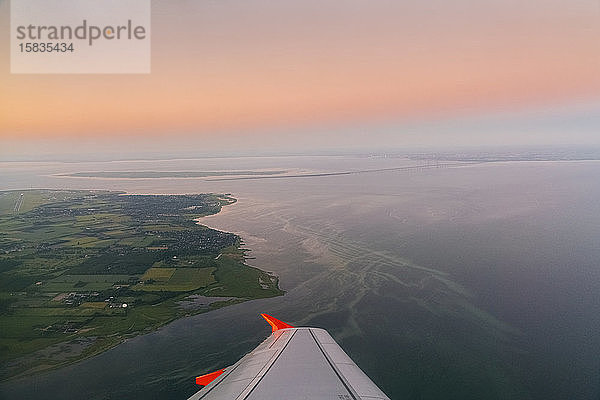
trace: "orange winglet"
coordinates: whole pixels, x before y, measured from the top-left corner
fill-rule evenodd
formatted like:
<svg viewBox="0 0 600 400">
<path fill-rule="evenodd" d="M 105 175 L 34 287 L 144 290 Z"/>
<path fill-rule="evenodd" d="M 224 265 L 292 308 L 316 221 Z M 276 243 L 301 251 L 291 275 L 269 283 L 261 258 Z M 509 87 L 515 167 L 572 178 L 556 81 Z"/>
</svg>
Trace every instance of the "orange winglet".
<svg viewBox="0 0 600 400">
<path fill-rule="evenodd" d="M 288 328 L 292 328 L 294 327 L 290 325 L 271 316 L 267 314 L 262 313 L 261 316 L 270 324 L 272 328 L 272 332 L 279 331 L 277 330 Z"/>
<path fill-rule="evenodd" d="M 205 386 L 207 385 L 218 377 L 222 374 L 224 373 L 225 369 L 223 369 L 210 373 L 197 377 L 196 378 L 196 384 L 198 385 Z"/>
</svg>

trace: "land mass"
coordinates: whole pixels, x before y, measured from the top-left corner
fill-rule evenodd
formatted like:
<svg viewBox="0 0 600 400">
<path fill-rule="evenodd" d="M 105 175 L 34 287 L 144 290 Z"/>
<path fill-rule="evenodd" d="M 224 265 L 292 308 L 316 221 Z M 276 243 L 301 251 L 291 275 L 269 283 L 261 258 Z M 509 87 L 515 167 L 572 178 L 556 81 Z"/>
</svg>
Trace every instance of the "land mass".
<svg viewBox="0 0 600 400">
<path fill-rule="evenodd" d="M 106 178 L 137 179 L 149 179 L 172 178 L 190 178 L 209 177 L 232 176 L 267 176 L 284 174 L 287 171 L 279 170 L 277 171 L 107 171 L 85 172 L 81 172 L 59 175 L 60 176 L 94 178 Z"/>
<path fill-rule="evenodd" d="M 236 202 L 232 196 L 213 194 L 177 195 L 127 195 L 121 192 L 32 190 L 0 192 L 0 361 L 0 379 L 4 380 L 66 365 L 94 355 L 113 347 L 129 337 L 152 331 L 174 319 L 253 299 L 282 295 L 277 278 L 271 274 L 245 264 L 245 250 L 238 235 L 208 228 L 195 222 L 196 218 L 220 212 L 222 206 Z"/>
</svg>

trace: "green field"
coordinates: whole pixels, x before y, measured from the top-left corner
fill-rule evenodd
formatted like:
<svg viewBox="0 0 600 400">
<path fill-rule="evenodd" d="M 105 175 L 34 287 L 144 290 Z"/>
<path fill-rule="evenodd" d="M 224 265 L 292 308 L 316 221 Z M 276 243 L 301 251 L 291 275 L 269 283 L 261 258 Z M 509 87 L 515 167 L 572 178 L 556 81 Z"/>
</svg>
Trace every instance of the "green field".
<svg viewBox="0 0 600 400">
<path fill-rule="evenodd" d="M 162 268 L 152 267 L 141 278 L 141 282 L 132 289 L 142 291 L 161 291 L 184 292 L 196 290 L 208 286 L 216 281 L 212 273 L 218 269 L 214 267 L 202 268 Z"/>
<path fill-rule="evenodd" d="M 135 278 L 137 281 L 137 276 L 133 275 L 76 275 L 64 274 L 40 285 L 39 290 L 45 292 L 87 292 L 91 290 L 98 291 L 109 289 L 120 282 L 128 282 L 131 278 Z"/>
<path fill-rule="evenodd" d="M 230 197 L 223 195 L 128 196 L 121 193 L 100 191 L 66 191 L 35 190 L 16 192 L 0 192 L 0 360 L 0 380 L 39 372 L 77 361 L 112 347 L 128 337 L 153 330 L 177 318 L 251 299 L 281 295 L 276 278 L 244 263 L 244 252 L 239 249 L 240 239 L 235 235 L 218 231 L 196 224 L 193 219 L 218 212 L 222 206 L 236 201 Z M 179 303 L 190 295 L 224 296 L 228 300 L 190 311 L 182 308 Z"/>
</svg>

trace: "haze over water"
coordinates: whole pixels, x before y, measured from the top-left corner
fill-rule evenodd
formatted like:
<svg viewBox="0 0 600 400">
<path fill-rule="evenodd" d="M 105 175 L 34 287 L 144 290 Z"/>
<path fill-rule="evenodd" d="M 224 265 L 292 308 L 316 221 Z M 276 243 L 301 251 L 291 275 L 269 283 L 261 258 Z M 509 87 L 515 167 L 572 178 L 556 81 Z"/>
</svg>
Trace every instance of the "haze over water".
<svg viewBox="0 0 600 400">
<path fill-rule="evenodd" d="M 373 158 L 348 156 L 215 159 L 94 163 L 1 163 L 0 189 L 54 188 L 122 190 L 135 193 L 231 193 L 239 201 L 216 215 L 201 219 L 202 224 L 239 234 L 250 251 L 250 264 L 277 274 L 286 296 L 253 301 L 177 321 L 153 333 L 133 339 L 101 355 L 72 366 L 38 376 L 0 384 L 0 398 L 57 399 L 184 399 L 196 391 L 194 376 L 232 364 L 269 334 L 269 329 L 257 314 L 264 311 L 293 324 L 326 327 L 360 367 L 393 399 L 596 399 L 600 392 L 600 206 L 600 161 L 486 163 L 443 168 L 426 168 L 359 173 L 346 175 L 215 181 L 207 179 L 109 179 L 56 177 L 49 174 L 94 171 L 197 171 L 269 169 L 318 172 L 362 171 L 429 164 L 400 158 Z"/>
</svg>

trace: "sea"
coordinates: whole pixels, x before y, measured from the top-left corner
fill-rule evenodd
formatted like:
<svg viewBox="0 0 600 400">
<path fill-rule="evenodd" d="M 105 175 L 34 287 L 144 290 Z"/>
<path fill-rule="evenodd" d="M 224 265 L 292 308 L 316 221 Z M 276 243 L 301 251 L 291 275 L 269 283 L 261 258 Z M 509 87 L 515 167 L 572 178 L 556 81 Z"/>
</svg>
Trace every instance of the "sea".
<svg viewBox="0 0 600 400">
<path fill-rule="evenodd" d="M 542 399 L 599 400 L 600 392 L 600 160 L 495 160 L 454 158 L 451 162 L 386 154 L 357 155 L 203 158 L 93 162 L 0 162 L 0 190 L 51 189 L 105 189 L 150 194 L 229 193 L 238 200 L 218 214 L 200 219 L 200 223 L 239 235 L 248 251 L 248 264 L 278 275 L 285 296 L 251 301 L 175 321 L 154 332 L 131 339 L 102 354 L 61 369 L 0 383 L 0 398 L 41 400 L 184 399 L 198 391 L 194 377 L 232 364 L 266 338 L 271 331 L 259 314 L 264 312 L 297 326 L 315 326 L 327 329 L 350 356 L 391 399 Z M 168 171 L 251 171 L 287 171 L 280 176 L 168 178 Z M 100 171 L 162 171 L 166 177 L 136 179 L 69 177 L 71 173 Z"/>
</svg>

